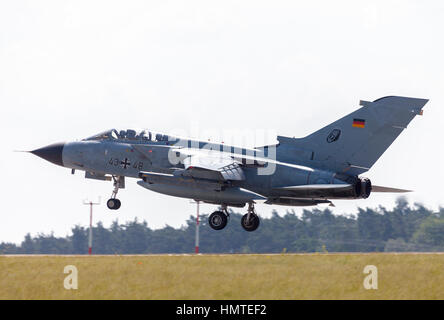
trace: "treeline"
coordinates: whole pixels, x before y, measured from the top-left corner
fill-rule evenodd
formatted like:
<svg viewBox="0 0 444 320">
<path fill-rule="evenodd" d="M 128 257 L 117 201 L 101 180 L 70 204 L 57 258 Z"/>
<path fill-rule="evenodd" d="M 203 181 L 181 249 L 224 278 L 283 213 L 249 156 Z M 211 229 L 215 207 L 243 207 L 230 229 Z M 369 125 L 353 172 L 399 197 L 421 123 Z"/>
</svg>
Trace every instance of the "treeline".
<svg viewBox="0 0 444 320">
<path fill-rule="evenodd" d="M 261 225 L 257 231 L 249 233 L 243 230 L 240 224 L 241 214 L 232 212 L 227 227 L 220 231 L 211 230 L 206 221 L 206 216 L 202 217 L 200 227 L 200 253 L 270 253 L 293 252 L 366 252 L 399 251 L 444 251 L 444 207 L 436 213 L 419 204 L 409 205 L 405 198 L 399 198 L 394 208 L 390 211 L 383 207 L 359 209 L 357 215 L 333 215 L 328 208 L 323 210 L 315 209 L 305 210 L 299 217 L 291 210 L 281 217 L 275 211 L 269 219 L 261 219 Z M 190 253 L 194 251 L 195 231 L 195 218 L 192 215 L 180 229 L 167 226 L 161 229 L 151 229 L 146 221 L 140 222 L 136 220 L 122 224 L 116 221 L 107 229 L 99 222 L 93 229 L 93 253 L 100 254 Z M 69 236 L 59 238 L 52 235 L 39 234 L 33 237 L 28 233 L 21 244 L 0 243 L 0 254 L 88 254 L 88 228 L 76 225 Z"/>
</svg>

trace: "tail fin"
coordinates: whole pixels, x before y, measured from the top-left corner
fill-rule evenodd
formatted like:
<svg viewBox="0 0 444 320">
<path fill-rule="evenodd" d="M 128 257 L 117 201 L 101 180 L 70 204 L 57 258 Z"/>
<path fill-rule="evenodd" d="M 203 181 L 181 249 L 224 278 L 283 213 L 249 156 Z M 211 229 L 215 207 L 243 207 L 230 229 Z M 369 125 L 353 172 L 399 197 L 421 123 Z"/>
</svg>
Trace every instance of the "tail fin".
<svg viewBox="0 0 444 320">
<path fill-rule="evenodd" d="M 298 139 L 293 139 L 279 136 L 278 139 L 281 144 L 289 144 L 296 148 L 300 148 L 311 154 L 310 159 L 320 167 L 353 175 L 357 175 L 370 169 L 371 167 L 407 126 L 416 115 L 422 114 L 422 109 L 429 100 L 394 96 L 388 96 L 376 100 L 372 102 L 360 101 L 361 108 L 304 138 Z"/>
</svg>

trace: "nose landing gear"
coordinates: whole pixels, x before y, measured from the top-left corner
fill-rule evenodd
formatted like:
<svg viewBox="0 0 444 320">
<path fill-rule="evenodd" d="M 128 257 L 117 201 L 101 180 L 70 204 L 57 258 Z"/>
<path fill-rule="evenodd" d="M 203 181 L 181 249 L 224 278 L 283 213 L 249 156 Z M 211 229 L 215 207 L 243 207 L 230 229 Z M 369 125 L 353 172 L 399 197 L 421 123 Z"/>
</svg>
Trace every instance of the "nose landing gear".
<svg viewBox="0 0 444 320">
<path fill-rule="evenodd" d="M 121 205 L 121 201 L 120 200 L 116 198 L 118 191 L 121 188 L 125 188 L 125 181 L 123 176 L 113 176 L 113 182 L 114 188 L 111 197 L 107 202 L 107 207 L 111 210 L 115 210 L 119 209 Z"/>
<path fill-rule="evenodd" d="M 116 210 L 120 208 L 121 204 L 121 201 L 119 199 L 111 198 L 107 201 L 107 207 L 112 210 Z"/>
</svg>

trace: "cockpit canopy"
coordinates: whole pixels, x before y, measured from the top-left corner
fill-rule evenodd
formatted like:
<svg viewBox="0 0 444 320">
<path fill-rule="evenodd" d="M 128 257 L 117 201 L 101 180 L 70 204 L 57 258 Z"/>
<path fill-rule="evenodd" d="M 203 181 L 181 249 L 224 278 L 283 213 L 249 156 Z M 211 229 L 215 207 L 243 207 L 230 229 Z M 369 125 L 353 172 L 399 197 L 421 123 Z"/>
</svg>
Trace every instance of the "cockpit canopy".
<svg viewBox="0 0 444 320">
<path fill-rule="evenodd" d="M 104 140 L 123 140 L 127 141 L 129 140 L 134 141 L 147 142 L 152 141 L 156 142 L 165 141 L 171 141 L 175 139 L 167 135 L 159 133 L 154 133 L 150 131 L 146 130 L 139 130 L 137 131 L 132 129 L 122 130 L 112 129 L 92 136 L 83 140 L 95 140 L 99 141 Z"/>
</svg>

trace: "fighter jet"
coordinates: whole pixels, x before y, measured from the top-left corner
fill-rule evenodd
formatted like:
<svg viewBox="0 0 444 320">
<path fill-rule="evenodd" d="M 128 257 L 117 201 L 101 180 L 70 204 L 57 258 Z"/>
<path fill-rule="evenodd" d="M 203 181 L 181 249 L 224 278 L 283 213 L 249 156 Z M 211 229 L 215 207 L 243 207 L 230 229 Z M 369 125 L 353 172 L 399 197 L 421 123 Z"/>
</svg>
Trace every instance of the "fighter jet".
<svg viewBox="0 0 444 320">
<path fill-rule="evenodd" d="M 241 225 L 247 231 L 254 231 L 259 227 L 260 221 L 253 204 L 261 201 L 271 205 L 310 206 L 321 204 L 331 204 L 334 199 L 366 199 L 373 192 L 409 192 L 405 190 L 372 185 L 370 180 L 359 175 L 369 170 L 417 114 L 422 115 L 422 109 L 429 100 L 396 96 L 388 96 L 372 101 L 360 101 L 361 108 L 303 138 L 277 137 L 277 143 L 250 149 L 192 139 L 186 139 L 149 131 L 121 130 L 112 129 L 77 142 L 57 143 L 31 151 L 31 153 L 60 166 L 85 172 L 85 178 L 113 182 L 114 189 L 107 205 L 110 210 L 118 210 L 122 204 L 117 198 L 118 190 L 125 188 L 125 178 L 135 178 L 140 186 L 152 191 L 172 196 L 192 199 L 220 206 L 209 217 L 209 225 L 216 230 L 222 230 L 227 224 L 229 216 L 228 207 L 247 207 L 247 212 L 242 218 Z"/>
</svg>

